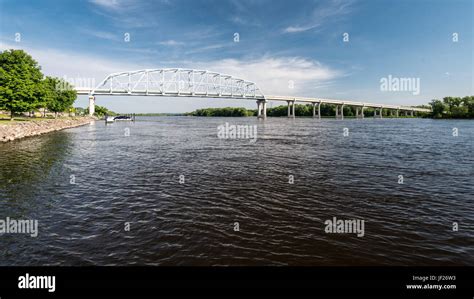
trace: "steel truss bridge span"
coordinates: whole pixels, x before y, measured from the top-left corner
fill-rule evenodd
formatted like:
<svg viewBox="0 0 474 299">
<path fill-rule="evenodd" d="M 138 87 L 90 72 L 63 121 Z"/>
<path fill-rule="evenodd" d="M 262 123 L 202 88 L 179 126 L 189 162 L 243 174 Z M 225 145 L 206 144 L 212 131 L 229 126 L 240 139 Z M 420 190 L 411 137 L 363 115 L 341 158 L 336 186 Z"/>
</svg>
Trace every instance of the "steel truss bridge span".
<svg viewBox="0 0 474 299">
<path fill-rule="evenodd" d="M 173 68 L 166 69 L 148 69 L 125 72 L 115 73 L 109 75 L 95 88 L 88 93 L 91 95 L 111 95 L 160 96 L 211 97 L 217 97 L 239 99 L 264 99 L 263 95 L 255 83 L 224 74 L 202 70 Z"/>
</svg>

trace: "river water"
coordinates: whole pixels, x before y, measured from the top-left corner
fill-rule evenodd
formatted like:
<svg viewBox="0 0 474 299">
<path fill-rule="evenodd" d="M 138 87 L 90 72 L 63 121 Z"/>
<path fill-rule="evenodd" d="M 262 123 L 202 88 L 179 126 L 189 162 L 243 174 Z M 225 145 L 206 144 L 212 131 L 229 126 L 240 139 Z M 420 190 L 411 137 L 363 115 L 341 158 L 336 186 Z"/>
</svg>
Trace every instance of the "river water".
<svg viewBox="0 0 474 299">
<path fill-rule="evenodd" d="M 102 120 L 85 126 L 16 141 L 0 145 L 0 219 L 33 219 L 38 221 L 39 234 L 36 238 L 26 234 L 0 234 L 0 265 L 474 265 L 474 121 L 413 119 L 315 120 L 307 118 L 270 118 L 265 121 L 247 118 L 143 117 L 132 123 L 124 122 L 105 125 Z M 218 126 L 226 124 L 257 126 L 256 142 L 246 139 L 218 139 Z M 364 220 L 364 236 L 351 233 L 327 233 L 325 222 L 334 218 Z"/>
</svg>

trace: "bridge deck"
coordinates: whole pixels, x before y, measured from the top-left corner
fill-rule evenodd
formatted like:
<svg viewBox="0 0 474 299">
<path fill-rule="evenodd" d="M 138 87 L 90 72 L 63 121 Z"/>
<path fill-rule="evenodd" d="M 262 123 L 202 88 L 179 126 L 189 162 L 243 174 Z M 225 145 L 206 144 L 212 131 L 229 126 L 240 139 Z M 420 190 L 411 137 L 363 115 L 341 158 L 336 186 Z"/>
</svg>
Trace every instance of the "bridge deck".
<svg viewBox="0 0 474 299">
<path fill-rule="evenodd" d="M 280 96 L 262 96 L 246 97 L 239 95 L 227 93 L 221 94 L 216 93 L 192 92 L 168 92 L 164 93 L 160 91 L 142 90 L 135 90 L 131 93 L 124 89 L 122 90 L 114 90 L 111 92 L 107 89 L 99 89 L 94 91 L 94 96 L 100 95 L 117 96 L 151 96 L 174 97 L 188 97 L 211 98 L 243 99 L 248 100 L 260 100 L 275 101 L 309 103 L 319 103 L 326 104 L 343 105 L 359 107 L 379 108 L 388 109 L 396 109 L 404 111 L 431 112 L 431 109 L 417 108 L 408 106 L 388 104 L 382 104 L 353 101 L 330 99 L 302 97 Z M 88 89 L 76 89 L 78 94 L 88 95 L 93 91 Z"/>
</svg>

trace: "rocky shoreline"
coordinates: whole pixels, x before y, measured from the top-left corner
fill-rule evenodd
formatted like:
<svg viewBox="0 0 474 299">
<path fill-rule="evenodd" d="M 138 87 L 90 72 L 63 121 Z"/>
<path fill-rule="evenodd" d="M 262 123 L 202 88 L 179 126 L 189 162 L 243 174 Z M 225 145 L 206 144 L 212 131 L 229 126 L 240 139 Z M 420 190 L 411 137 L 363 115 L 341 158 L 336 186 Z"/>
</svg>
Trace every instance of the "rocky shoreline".
<svg viewBox="0 0 474 299">
<path fill-rule="evenodd" d="M 23 121 L 19 121 L 7 124 L 0 124 L 0 142 L 7 142 L 26 137 L 39 135 L 51 132 L 80 126 L 88 124 L 96 119 L 92 117 L 76 117 L 78 118 L 62 119 L 33 120 Z"/>
</svg>

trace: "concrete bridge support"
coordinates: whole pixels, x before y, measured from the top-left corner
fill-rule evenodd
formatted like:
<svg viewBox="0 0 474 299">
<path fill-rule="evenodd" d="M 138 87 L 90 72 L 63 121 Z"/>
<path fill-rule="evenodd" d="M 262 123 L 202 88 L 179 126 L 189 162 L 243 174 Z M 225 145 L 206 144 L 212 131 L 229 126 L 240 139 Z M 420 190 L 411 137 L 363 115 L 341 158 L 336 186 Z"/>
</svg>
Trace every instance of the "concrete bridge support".
<svg viewBox="0 0 474 299">
<path fill-rule="evenodd" d="M 396 116 L 398 119 L 399 115 L 399 109 L 397 109 L 396 112 Z"/>
<path fill-rule="evenodd" d="M 415 111 L 411 110 L 411 117 L 414 117 L 414 112 Z"/>
<path fill-rule="evenodd" d="M 356 118 L 359 119 L 364 119 L 364 111 L 365 107 L 356 107 Z"/>
<path fill-rule="evenodd" d="M 95 96 L 90 95 L 89 98 L 89 115 L 92 116 L 95 112 Z"/>
<path fill-rule="evenodd" d="M 258 100 L 257 103 L 257 111 L 258 109 L 257 117 L 265 119 L 267 115 L 266 110 L 266 101 L 264 100 Z"/>
<path fill-rule="evenodd" d="M 313 109 L 313 118 L 317 118 L 320 119 L 321 117 L 320 107 L 321 103 L 313 103 L 315 102 L 312 103 Z M 317 115 L 316 112 L 316 105 L 317 107 Z"/>
<path fill-rule="evenodd" d="M 344 117 L 344 113 L 343 111 L 344 105 L 336 105 L 336 111 L 335 109 L 336 115 L 335 114 L 336 118 L 337 119 L 342 119 L 343 121 Z M 339 111 L 340 109 L 340 113 Z"/>
<path fill-rule="evenodd" d="M 379 113 L 377 114 L 377 108 L 374 108 L 374 118 L 383 118 L 382 113 L 383 115 L 383 108 L 381 107 L 379 108 L 378 109 L 379 109 Z"/>
<path fill-rule="evenodd" d="M 295 118 L 295 101 L 287 101 L 288 105 L 288 118 Z"/>
</svg>

